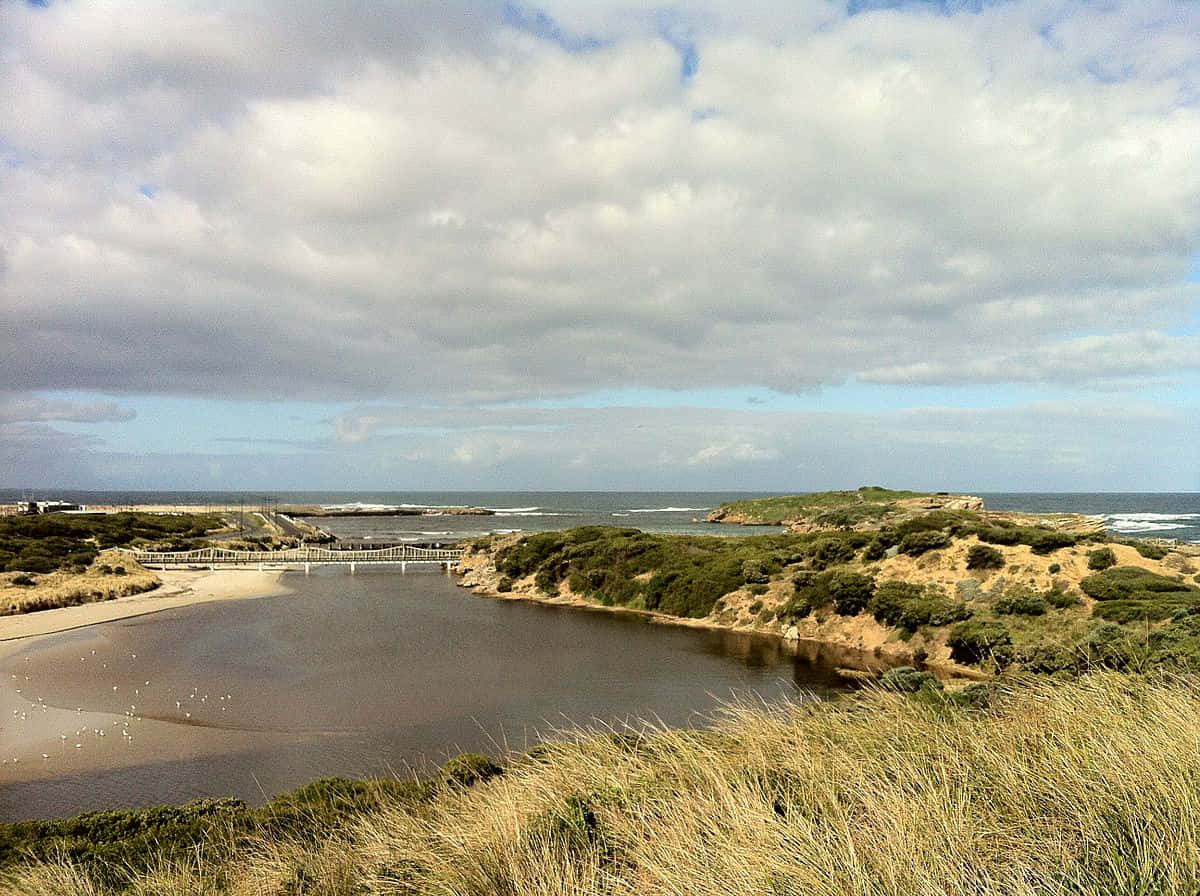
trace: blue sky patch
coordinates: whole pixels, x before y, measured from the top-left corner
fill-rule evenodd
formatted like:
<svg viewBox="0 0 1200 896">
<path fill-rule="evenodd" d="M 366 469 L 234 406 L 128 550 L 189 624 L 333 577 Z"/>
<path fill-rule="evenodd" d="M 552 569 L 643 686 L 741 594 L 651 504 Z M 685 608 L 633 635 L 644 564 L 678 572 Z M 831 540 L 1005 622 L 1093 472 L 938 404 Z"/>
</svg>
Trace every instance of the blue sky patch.
<svg viewBox="0 0 1200 896">
<path fill-rule="evenodd" d="M 978 13 L 989 7 L 1012 1 L 1010 0 L 848 0 L 847 13 L 852 16 L 863 13 L 886 9 L 916 8 L 932 11 L 948 16 L 963 12 Z"/>
<path fill-rule="evenodd" d="M 680 54 L 680 77 L 682 82 L 686 83 L 693 77 L 698 70 L 700 60 L 699 53 L 694 41 L 693 30 L 689 27 L 681 24 L 674 15 L 666 14 L 659 17 L 659 36 Z"/>
<path fill-rule="evenodd" d="M 593 35 L 573 33 L 565 28 L 544 10 L 525 6 L 512 2 L 506 2 L 503 8 L 502 19 L 506 25 L 533 35 L 541 39 L 553 42 L 568 52 L 575 53 L 587 52 L 598 49 L 606 45 L 607 41 Z"/>
</svg>

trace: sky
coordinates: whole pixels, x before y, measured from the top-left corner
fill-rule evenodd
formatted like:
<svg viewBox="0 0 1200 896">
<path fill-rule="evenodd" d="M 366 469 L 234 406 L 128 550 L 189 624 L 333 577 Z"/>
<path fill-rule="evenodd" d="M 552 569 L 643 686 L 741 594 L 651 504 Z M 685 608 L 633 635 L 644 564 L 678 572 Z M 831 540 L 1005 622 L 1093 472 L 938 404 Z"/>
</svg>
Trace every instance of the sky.
<svg viewBox="0 0 1200 896">
<path fill-rule="evenodd" d="M 0 0 L 0 489 L 710 490 L 805 491 L 866 485 L 972 491 L 1200 491 L 1200 3 L 1189 0 L 799 0 L 720 2 L 276 0 Z"/>
</svg>

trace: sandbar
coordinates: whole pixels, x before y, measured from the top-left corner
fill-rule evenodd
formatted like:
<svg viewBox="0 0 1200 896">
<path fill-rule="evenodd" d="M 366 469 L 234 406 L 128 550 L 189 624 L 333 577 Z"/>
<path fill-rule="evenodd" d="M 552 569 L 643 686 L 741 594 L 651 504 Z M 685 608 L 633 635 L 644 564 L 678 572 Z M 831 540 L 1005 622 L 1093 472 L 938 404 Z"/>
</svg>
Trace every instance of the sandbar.
<svg viewBox="0 0 1200 896">
<path fill-rule="evenodd" d="M 112 600 L 9 616 L 0 617 L 0 658 L 10 653 L 13 643 L 25 639 L 143 615 L 194 604 L 226 600 L 235 600 L 282 595 L 292 591 L 281 582 L 281 572 L 250 569 L 223 569 L 219 570 L 164 570 L 157 573 L 163 584 L 151 591 Z"/>
<path fill-rule="evenodd" d="M 281 571 L 230 570 L 174 570 L 158 572 L 162 585 L 152 591 L 107 601 L 0 618 L 0 740 L 0 817 L 14 818 L 14 808 L 5 804 L 3 785 L 96 769 L 151 763 L 166 757 L 228 752 L 249 747 L 264 735 L 256 732 L 206 728 L 203 739 L 178 719 L 91 710 L 86 699 L 79 698 L 80 707 L 55 704 L 40 697 L 53 678 L 53 662 L 20 663 L 20 652 L 41 648 L 43 637 L 196 604 L 283 595 L 293 591 L 281 583 Z M 112 651 L 102 628 L 95 628 L 95 639 L 80 643 L 79 650 L 89 656 Z"/>
</svg>

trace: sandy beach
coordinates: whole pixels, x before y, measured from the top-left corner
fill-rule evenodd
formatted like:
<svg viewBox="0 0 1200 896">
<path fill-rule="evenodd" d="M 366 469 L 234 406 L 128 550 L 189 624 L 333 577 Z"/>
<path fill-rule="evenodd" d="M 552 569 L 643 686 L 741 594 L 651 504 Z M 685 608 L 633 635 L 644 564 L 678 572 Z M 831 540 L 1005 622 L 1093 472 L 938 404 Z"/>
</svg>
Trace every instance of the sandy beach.
<svg viewBox="0 0 1200 896">
<path fill-rule="evenodd" d="M 40 656 L 34 664 L 29 655 L 39 649 L 47 636 L 79 629 L 70 650 L 95 663 L 98 677 L 115 673 L 118 665 L 102 625 L 195 604 L 275 596 L 289 593 L 280 572 L 236 569 L 212 571 L 160 571 L 163 585 L 153 591 L 109 601 L 0 618 L 0 727 L 0 784 L 86 770 L 96 765 L 136 765 L 195 750 L 195 739 L 173 719 L 143 717 L 135 708 L 121 714 L 93 711 L 86 706 L 60 706 L 40 695 L 52 690 L 54 659 Z M 233 731 L 213 731 L 206 740 L 206 749 L 218 752 L 240 748 L 247 736 Z"/>
<path fill-rule="evenodd" d="M 112 600 L 0 618 L 0 659 L 12 652 L 12 642 L 30 638 L 143 615 L 183 606 L 214 601 L 273 596 L 288 593 L 289 589 L 281 584 L 281 572 L 235 569 L 218 570 L 164 570 L 156 572 L 163 584 L 152 591 Z"/>
</svg>

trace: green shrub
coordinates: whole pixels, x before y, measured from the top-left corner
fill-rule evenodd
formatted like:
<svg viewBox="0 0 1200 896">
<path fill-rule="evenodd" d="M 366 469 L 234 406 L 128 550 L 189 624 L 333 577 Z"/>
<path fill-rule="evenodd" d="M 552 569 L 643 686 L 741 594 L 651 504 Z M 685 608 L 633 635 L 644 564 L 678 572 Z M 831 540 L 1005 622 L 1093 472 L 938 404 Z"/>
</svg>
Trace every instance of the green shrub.
<svg viewBox="0 0 1200 896">
<path fill-rule="evenodd" d="M 762 560 L 745 560 L 742 565 L 742 581 L 748 584 L 765 584 L 769 581 L 770 573 L 767 563 Z"/>
<path fill-rule="evenodd" d="M 1078 671 L 1083 656 L 1080 652 L 1061 645 L 1039 644 L 1024 649 L 1016 656 L 1016 661 L 1024 671 L 1039 674 L 1050 675 L 1064 673 L 1072 673 Z"/>
<path fill-rule="evenodd" d="M 1072 593 L 1054 588 L 1046 592 L 1043 596 L 1047 603 L 1051 606 L 1057 609 L 1065 609 L 1078 604 L 1079 600 L 1078 596 Z"/>
<path fill-rule="evenodd" d="M 1047 610 L 1047 602 L 1045 598 L 1032 593 L 1014 592 L 1003 596 L 994 602 L 993 609 L 998 615 L 1012 615 L 1035 616 L 1044 615 Z"/>
<path fill-rule="evenodd" d="M 60 567 L 58 561 L 51 557 L 30 552 L 27 550 L 8 563 L 6 567 L 8 571 L 21 571 L 42 574 L 51 573 Z"/>
<path fill-rule="evenodd" d="M 913 632 L 923 626 L 941 626 L 968 619 L 973 614 L 964 602 L 949 598 L 934 587 L 925 588 L 909 583 L 892 581 L 881 584 L 876 591 L 870 605 L 872 615 L 883 624 L 897 627 L 904 631 Z"/>
<path fill-rule="evenodd" d="M 1003 625 L 991 621 L 972 620 L 959 623 L 951 631 L 946 643 L 951 649 L 951 656 L 955 661 L 967 664 L 977 664 L 991 658 L 999 667 L 1004 667 L 1011 662 L 1013 656 L 1011 635 Z"/>
<path fill-rule="evenodd" d="M 1105 623 L 1091 630 L 1078 644 L 1089 666 L 1122 669 L 1139 666 L 1145 659 L 1145 647 L 1130 632 L 1118 625 Z"/>
<path fill-rule="evenodd" d="M 812 613 L 814 608 L 806 595 L 801 594 L 790 599 L 779 611 L 778 618 L 786 624 L 808 617 Z"/>
<path fill-rule="evenodd" d="M 875 619 L 884 625 L 897 626 L 904 615 L 906 606 L 913 601 L 919 600 L 922 594 L 921 586 L 899 581 L 888 581 L 877 587 L 870 605 L 871 612 Z"/>
<path fill-rule="evenodd" d="M 1114 567 L 1084 578 L 1079 584 L 1084 593 L 1098 601 L 1126 599 L 1142 599 L 1169 594 L 1182 595 L 1200 593 L 1200 589 L 1138 567 Z"/>
<path fill-rule="evenodd" d="M 1161 560 L 1170 552 L 1167 547 L 1154 543 L 1137 540 L 1132 542 L 1132 545 L 1142 557 L 1152 560 Z"/>
<path fill-rule="evenodd" d="M 19 574 L 12 579 L 11 582 L 14 585 L 29 587 L 37 584 L 36 580 L 27 574 Z"/>
<path fill-rule="evenodd" d="M 866 609 L 874 592 L 874 580 L 868 576 L 847 571 L 837 570 L 825 574 L 825 587 L 832 599 L 835 611 L 841 616 L 854 616 Z"/>
<path fill-rule="evenodd" d="M 934 690 L 939 691 L 943 689 L 942 683 L 933 674 L 926 671 L 920 671 L 910 666 L 902 666 L 887 670 L 879 679 L 879 683 L 882 688 L 903 693 L 914 693 L 924 690 Z"/>
<path fill-rule="evenodd" d="M 977 544 L 971 546 L 967 554 L 966 563 L 967 569 L 1000 569 L 1004 567 L 1005 561 L 1003 554 L 995 548 L 984 544 Z"/>
<path fill-rule="evenodd" d="M 1163 599 L 1145 598 L 1141 599 L 1121 599 L 1098 602 L 1093 608 L 1092 615 L 1096 618 L 1119 624 L 1125 624 L 1142 621 L 1159 621 L 1172 618 L 1181 611 L 1186 611 L 1197 604 L 1193 600 L 1183 599 L 1161 598 Z"/>
<path fill-rule="evenodd" d="M 827 536 L 816 539 L 808 544 L 805 549 L 806 558 L 812 567 L 817 570 L 824 570 L 832 566 L 847 563 L 854 559 L 857 552 L 856 539 L 847 537 Z"/>
<path fill-rule="evenodd" d="M 1061 570 L 1061 565 L 1057 563 L 1051 563 L 1048 568 L 1048 572 L 1052 575 L 1059 573 Z"/>
<path fill-rule="evenodd" d="M 527 536 L 498 552 L 495 563 L 499 573 L 516 578 L 533 574 L 538 587 L 553 595 L 562 581 L 568 581 L 573 591 L 607 605 L 643 607 L 676 616 L 699 618 L 709 614 L 720 597 L 746 586 L 745 572 L 756 578 L 780 572 L 786 559 L 804 548 L 806 540 L 792 535 L 754 536 L 743 538 L 679 535 L 652 535 L 635 530 L 593 526 Z"/>
<path fill-rule="evenodd" d="M 899 544 L 899 552 L 912 556 L 919 556 L 929 551 L 944 548 L 951 544 L 951 538 L 943 532 L 926 530 L 911 533 L 903 537 Z"/>
<path fill-rule="evenodd" d="M 1110 568 L 1116 565 L 1117 561 L 1116 555 L 1111 548 L 1105 547 L 1090 552 L 1088 555 L 1088 569 L 1096 571 L 1102 571 Z"/>
<path fill-rule="evenodd" d="M 761 600 L 757 600 L 752 603 L 749 607 L 749 612 L 752 614 L 757 615 L 762 609 L 764 605 Z"/>
<path fill-rule="evenodd" d="M 758 596 L 766 594 L 769 590 L 769 586 L 766 584 L 753 584 L 755 585 L 750 585 L 748 589 L 751 594 Z"/>
<path fill-rule="evenodd" d="M 515 583 L 511 576 L 502 576 L 497 584 L 497 591 L 500 593 L 508 593 L 512 591 Z"/>
<path fill-rule="evenodd" d="M 503 768 L 495 763 L 487 755 L 474 753 L 463 753 L 451 759 L 440 768 L 440 779 L 443 784 L 455 787 L 469 787 L 503 774 Z"/>
<path fill-rule="evenodd" d="M 862 559 L 864 563 L 871 563 L 879 561 L 885 557 L 889 546 L 882 538 L 876 537 L 869 542 L 865 548 L 862 555 Z"/>
<path fill-rule="evenodd" d="M 1010 546 L 1020 544 L 1030 545 L 1034 553 L 1045 555 L 1064 547 L 1070 547 L 1077 543 L 1076 537 L 1067 533 L 1041 526 L 1025 527 L 1010 525 L 995 524 L 980 527 L 977 532 L 979 539 L 986 543 Z"/>
<path fill-rule="evenodd" d="M 1023 542 L 1029 545 L 1034 553 L 1040 555 L 1046 555 L 1062 548 L 1071 547 L 1077 543 L 1076 537 L 1067 533 L 1054 530 L 1037 528 L 1032 530 Z"/>
</svg>

